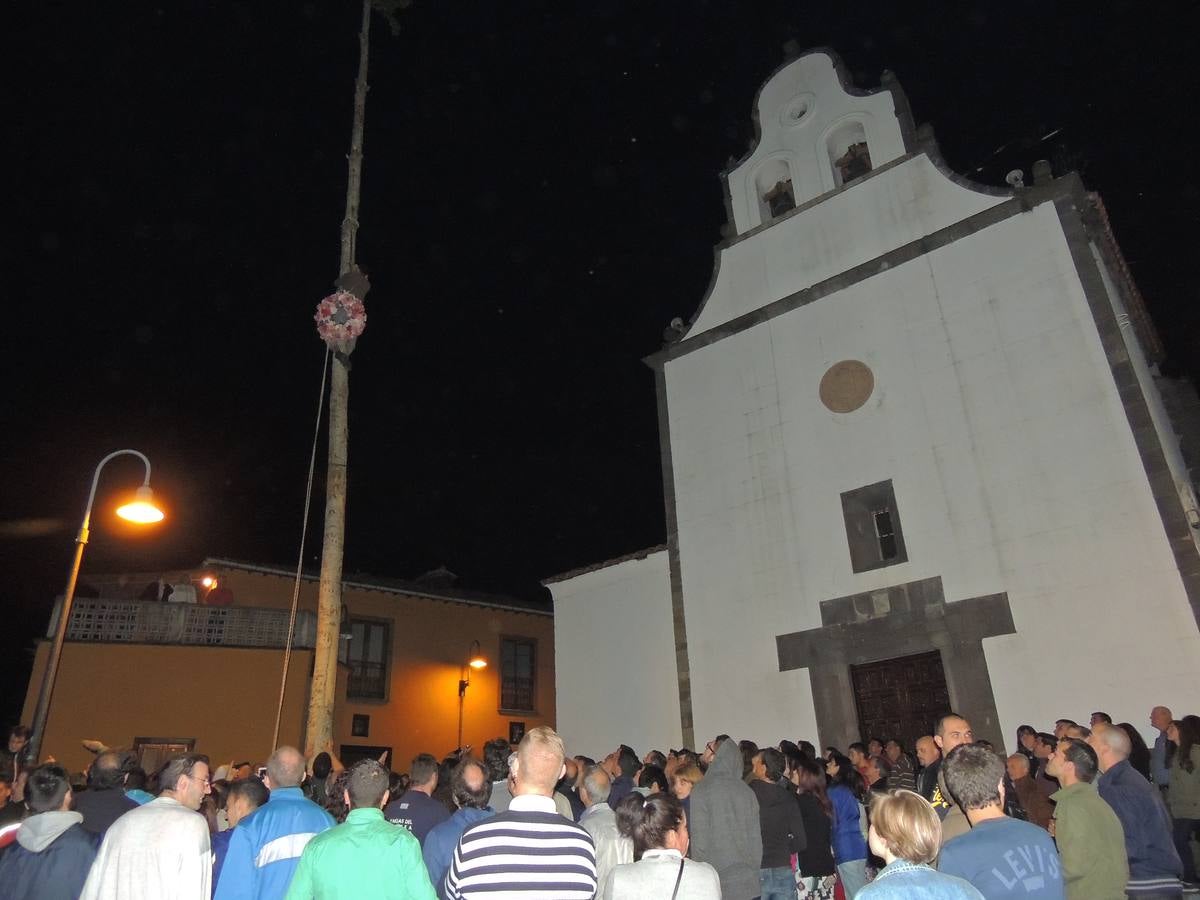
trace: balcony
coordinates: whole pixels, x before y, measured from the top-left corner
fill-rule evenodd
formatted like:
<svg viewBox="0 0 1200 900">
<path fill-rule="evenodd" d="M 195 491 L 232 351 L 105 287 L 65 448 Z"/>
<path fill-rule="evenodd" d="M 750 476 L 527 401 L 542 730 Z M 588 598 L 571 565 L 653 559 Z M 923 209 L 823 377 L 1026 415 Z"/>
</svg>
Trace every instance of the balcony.
<svg viewBox="0 0 1200 900">
<path fill-rule="evenodd" d="M 75 598 L 66 636 L 67 641 L 109 643 L 131 643 L 276 648 L 285 647 L 290 612 L 286 609 L 226 606 L 221 607 L 120 599 Z M 315 646 L 316 618 L 313 612 L 299 611 L 296 617 L 293 648 L 311 648 Z M 48 628 L 47 637 L 52 637 L 61 611 L 61 598 L 58 599 Z"/>
</svg>

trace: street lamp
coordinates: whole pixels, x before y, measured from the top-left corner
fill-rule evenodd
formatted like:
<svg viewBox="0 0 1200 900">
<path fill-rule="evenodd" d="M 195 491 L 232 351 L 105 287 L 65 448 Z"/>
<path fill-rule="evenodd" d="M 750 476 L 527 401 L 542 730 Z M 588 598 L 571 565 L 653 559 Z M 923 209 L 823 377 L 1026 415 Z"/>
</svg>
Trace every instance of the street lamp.
<svg viewBox="0 0 1200 900">
<path fill-rule="evenodd" d="M 164 514 L 153 502 L 153 495 L 150 485 L 151 466 L 147 457 L 137 450 L 124 449 L 109 454 L 100 461 L 96 468 L 76 543 L 75 552 L 58 618 L 54 640 L 44 675 L 32 726 L 30 755 L 35 762 L 38 758 L 71 611 L 83 553 L 89 538 L 90 518 L 101 470 L 108 462 L 121 455 L 132 455 L 140 458 L 146 469 L 143 483 L 137 490 L 134 501 L 118 508 L 116 512 L 122 518 L 138 524 L 151 524 L 163 520 Z"/>
<path fill-rule="evenodd" d="M 470 673 L 472 669 L 479 670 L 487 667 L 487 660 L 482 656 L 480 641 L 474 640 L 469 647 L 467 658 L 461 668 L 458 689 L 459 707 L 457 748 L 462 749 L 463 733 L 463 713 L 466 690 L 470 683 Z"/>
</svg>

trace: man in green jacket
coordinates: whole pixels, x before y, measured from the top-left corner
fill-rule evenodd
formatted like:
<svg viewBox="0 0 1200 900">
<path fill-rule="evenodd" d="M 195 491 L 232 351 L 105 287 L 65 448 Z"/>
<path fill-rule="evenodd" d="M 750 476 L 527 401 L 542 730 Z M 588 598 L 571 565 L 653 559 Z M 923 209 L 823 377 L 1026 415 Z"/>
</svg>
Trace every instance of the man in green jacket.
<svg viewBox="0 0 1200 900">
<path fill-rule="evenodd" d="M 286 900 L 437 900 L 425 866 L 419 841 L 407 829 L 391 824 L 384 819 L 381 809 L 388 799 L 389 773 L 379 762 L 369 759 L 358 762 L 349 770 L 344 799 L 350 810 L 345 822 L 314 837 L 305 848 L 287 893 Z"/>
<path fill-rule="evenodd" d="M 1046 766 L 1046 772 L 1059 780 L 1061 788 L 1050 798 L 1055 801 L 1054 831 L 1061 860 L 1067 900 L 1124 900 L 1129 873 L 1122 826 L 1114 811 L 1100 796 L 1094 782 L 1099 765 L 1095 751 L 1082 739 L 1068 738 L 1059 741 Z"/>
</svg>

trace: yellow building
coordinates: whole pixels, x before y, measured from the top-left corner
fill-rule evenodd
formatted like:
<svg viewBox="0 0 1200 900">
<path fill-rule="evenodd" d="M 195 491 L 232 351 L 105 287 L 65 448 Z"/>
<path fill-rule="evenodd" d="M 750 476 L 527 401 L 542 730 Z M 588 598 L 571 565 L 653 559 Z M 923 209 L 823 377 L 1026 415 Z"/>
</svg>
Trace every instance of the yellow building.
<svg viewBox="0 0 1200 900">
<path fill-rule="evenodd" d="M 92 756 L 80 743 L 87 739 L 137 749 L 148 772 L 168 753 L 185 748 L 208 754 L 214 765 L 241 760 L 263 761 L 271 751 L 294 584 L 294 571 L 211 558 L 194 571 L 85 578 L 96 597 L 76 597 L 41 750 L 73 770 L 83 769 Z M 344 581 L 344 610 L 334 732 L 335 750 L 345 763 L 390 749 L 393 769 L 404 772 L 418 751 L 441 756 L 458 746 L 460 680 L 475 640 L 488 667 L 471 670 L 461 704 L 463 742 L 478 748 L 495 736 L 518 738 L 527 729 L 555 722 L 553 623 L 550 605 L 461 591 L 439 580 L 412 582 L 371 579 Z M 306 575 L 301 581 L 289 674 L 283 698 L 279 743 L 302 746 L 313 657 L 317 579 Z M 57 606 L 45 638 L 39 641 L 22 720 L 31 722 L 58 612 Z"/>
</svg>

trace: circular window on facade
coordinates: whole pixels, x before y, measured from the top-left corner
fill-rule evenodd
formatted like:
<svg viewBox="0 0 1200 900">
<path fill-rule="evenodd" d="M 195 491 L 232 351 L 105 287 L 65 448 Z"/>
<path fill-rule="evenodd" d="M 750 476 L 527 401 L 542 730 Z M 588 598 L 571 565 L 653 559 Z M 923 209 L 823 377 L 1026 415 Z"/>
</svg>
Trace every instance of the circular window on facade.
<svg viewBox="0 0 1200 900">
<path fill-rule="evenodd" d="M 797 96 L 784 106 L 781 118 L 783 126 L 794 126 L 799 125 L 807 121 L 814 106 L 815 96 L 807 93 Z"/>
<path fill-rule="evenodd" d="M 843 360 L 830 367 L 825 373 L 820 381 L 819 394 L 822 403 L 830 410 L 836 413 L 847 413 L 855 411 L 865 404 L 873 392 L 874 378 L 872 371 L 865 363 L 857 360 Z"/>
</svg>

